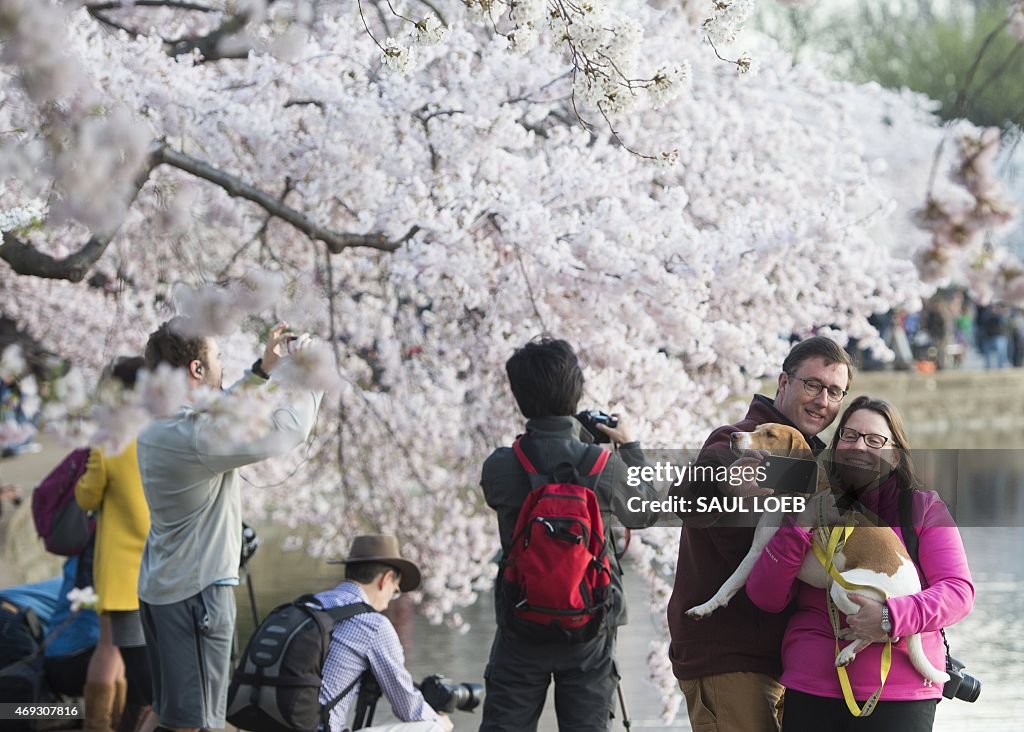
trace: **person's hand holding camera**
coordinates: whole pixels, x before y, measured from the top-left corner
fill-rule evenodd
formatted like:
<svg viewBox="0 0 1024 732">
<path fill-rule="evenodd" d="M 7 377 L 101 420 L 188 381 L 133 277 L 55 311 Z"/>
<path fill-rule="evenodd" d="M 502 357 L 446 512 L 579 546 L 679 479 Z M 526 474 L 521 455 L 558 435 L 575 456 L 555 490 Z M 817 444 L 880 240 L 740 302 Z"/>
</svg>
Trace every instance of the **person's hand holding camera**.
<svg viewBox="0 0 1024 732">
<path fill-rule="evenodd" d="M 625 416 L 619 413 L 611 413 L 611 416 L 618 420 L 615 427 L 611 427 L 605 424 L 600 423 L 596 423 L 595 427 L 603 432 L 610 437 L 611 443 L 617 446 L 635 441 L 629 421 Z"/>
<path fill-rule="evenodd" d="M 261 361 L 261 367 L 263 372 L 269 375 L 281 360 L 291 354 L 308 347 L 312 342 L 312 338 L 307 332 L 298 336 L 290 330 L 287 323 L 280 323 L 273 328 L 267 341 Z"/>
</svg>

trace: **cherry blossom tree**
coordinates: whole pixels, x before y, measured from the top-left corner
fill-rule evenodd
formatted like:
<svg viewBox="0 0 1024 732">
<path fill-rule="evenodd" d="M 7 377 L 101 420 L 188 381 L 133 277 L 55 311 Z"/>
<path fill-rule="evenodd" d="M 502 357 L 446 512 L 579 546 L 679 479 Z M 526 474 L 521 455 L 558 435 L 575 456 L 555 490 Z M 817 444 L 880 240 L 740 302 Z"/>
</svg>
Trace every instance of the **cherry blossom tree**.
<svg viewBox="0 0 1024 732">
<path fill-rule="evenodd" d="M 313 438 L 297 456 L 247 470 L 246 509 L 294 530 L 288 545 L 319 555 L 354 533 L 370 529 L 397 533 L 426 571 L 420 609 L 433 620 L 463 626 L 458 612 L 490 587 L 498 532 L 477 486 L 481 459 L 522 427 L 502 371 L 511 350 L 543 331 L 576 343 L 587 373 L 587 404 L 627 411 L 647 444 L 693 447 L 781 362 L 790 333 L 824 332 L 883 348 L 867 316 L 928 295 L 914 260 L 933 240 L 910 219 L 930 194 L 960 183 L 932 174 L 941 129 L 924 98 L 831 80 L 812 64 L 793 67 L 769 39 L 738 34 L 751 2 L 683 2 L 664 7 L 624 2 L 367 2 L 147 1 L 71 4 L 0 0 L 0 57 L 8 72 L 0 83 L 0 312 L 78 368 L 77 396 L 113 355 L 139 352 L 148 333 L 177 309 L 219 339 L 229 372 L 242 373 L 268 326 L 280 318 L 320 337 L 321 345 L 295 364 L 292 384 L 331 386 Z M 140 397 L 103 396 L 91 420 L 104 441 L 181 401 L 181 384 L 152 373 Z M 675 562 L 677 530 L 645 531 L 631 551 L 651 582 L 653 606 L 664 607 Z M 257 424 L 266 410 L 203 397 L 201 407 L 220 410 L 226 440 Z M 662 644 L 650 656 L 671 718 L 680 704 Z"/>
</svg>

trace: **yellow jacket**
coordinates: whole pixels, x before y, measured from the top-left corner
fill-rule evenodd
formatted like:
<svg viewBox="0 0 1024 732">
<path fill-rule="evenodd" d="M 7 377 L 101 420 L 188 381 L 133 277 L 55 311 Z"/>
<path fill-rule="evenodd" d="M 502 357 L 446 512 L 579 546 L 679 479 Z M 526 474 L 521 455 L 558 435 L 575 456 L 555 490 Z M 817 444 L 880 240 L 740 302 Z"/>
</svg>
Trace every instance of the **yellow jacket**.
<svg viewBox="0 0 1024 732">
<path fill-rule="evenodd" d="M 97 609 L 101 612 L 135 610 L 139 607 L 137 588 L 142 551 L 150 526 L 149 510 L 143 493 L 136 452 L 136 442 L 132 441 L 124 451 L 114 457 L 106 457 L 100 449 L 91 448 L 86 470 L 75 489 L 76 501 L 86 510 L 98 510 L 97 534 L 94 561 L 94 588 L 98 598 Z"/>
</svg>

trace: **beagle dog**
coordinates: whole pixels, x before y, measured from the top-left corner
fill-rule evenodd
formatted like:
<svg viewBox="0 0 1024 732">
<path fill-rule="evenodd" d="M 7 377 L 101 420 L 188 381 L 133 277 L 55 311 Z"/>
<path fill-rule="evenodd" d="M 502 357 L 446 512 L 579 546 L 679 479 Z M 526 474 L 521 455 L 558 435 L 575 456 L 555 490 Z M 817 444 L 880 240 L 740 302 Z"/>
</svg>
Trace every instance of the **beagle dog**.
<svg viewBox="0 0 1024 732">
<path fill-rule="evenodd" d="M 887 596 L 905 596 L 921 591 L 919 575 L 901 540 L 890 526 L 876 526 L 862 513 L 854 513 L 855 529 L 833 559 L 836 569 L 847 582 L 864 587 L 854 592 L 883 602 Z M 750 550 L 733 573 L 710 600 L 687 611 L 687 615 L 698 620 L 726 605 L 745 583 L 762 551 L 777 531 L 783 516 L 779 513 L 763 513 L 758 523 Z M 736 432 L 731 435 L 732 449 L 740 451 L 764 449 L 776 455 L 807 458 L 813 453 L 801 433 L 793 427 L 767 422 L 750 432 Z M 924 653 L 919 634 L 907 637 L 908 652 L 913 666 L 925 677 L 938 685 L 949 680 L 947 674 L 933 666 Z M 825 589 L 828 585 L 826 570 L 813 551 L 808 551 L 797 578 L 813 586 Z M 834 581 L 829 592 L 838 609 L 847 615 L 856 614 L 862 607 L 849 599 L 850 592 Z M 870 641 L 857 639 L 838 654 L 836 666 L 847 666 Z M 825 520 L 830 526 L 842 522 L 834 499 L 826 498 Z M 818 491 L 808 501 L 820 499 L 831 490 L 825 469 L 818 469 Z M 815 532 L 815 542 L 822 548 L 820 534 Z M 848 640 L 853 636 L 844 628 L 843 637 Z"/>
</svg>

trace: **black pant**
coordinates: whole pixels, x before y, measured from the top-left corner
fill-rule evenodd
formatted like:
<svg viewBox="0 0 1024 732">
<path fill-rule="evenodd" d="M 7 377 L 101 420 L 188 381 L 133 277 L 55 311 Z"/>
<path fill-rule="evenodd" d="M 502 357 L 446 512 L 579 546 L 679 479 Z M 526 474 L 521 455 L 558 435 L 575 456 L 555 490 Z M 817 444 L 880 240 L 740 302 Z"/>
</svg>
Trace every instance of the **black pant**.
<svg viewBox="0 0 1024 732">
<path fill-rule="evenodd" d="M 932 732 L 937 700 L 899 701 L 880 701 L 871 716 L 858 718 L 851 714 L 844 700 L 816 696 L 789 689 L 785 692 L 782 732 L 820 732 L 824 730 L 831 732 Z"/>
<path fill-rule="evenodd" d="M 125 674 L 127 681 L 127 690 L 126 699 L 127 703 L 139 706 L 151 705 L 153 697 L 153 687 L 150 663 L 146 645 L 130 647 L 120 647 L 120 651 L 125 665 Z"/>
<path fill-rule="evenodd" d="M 545 702 L 549 683 L 553 678 L 555 685 L 555 706 L 560 732 L 604 732 L 609 729 L 614 694 L 619 678 L 614 662 L 615 631 L 604 632 L 589 642 L 577 644 L 531 644 L 508 636 L 499 629 L 496 633 L 485 675 L 486 690 L 480 732 L 531 732 L 535 730 Z"/>
<path fill-rule="evenodd" d="M 91 647 L 68 656 L 46 658 L 44 665 L 47 682 L 52 691 L 62 695 L 75 697 L 82 696 L 87 674 L 88 665 L 95 648 Z"/>
</svg>

